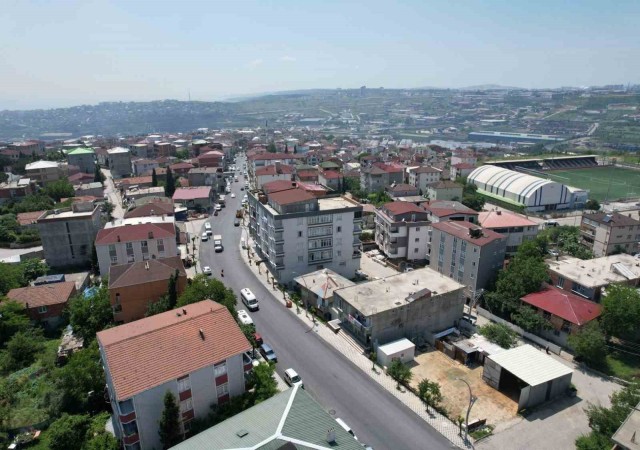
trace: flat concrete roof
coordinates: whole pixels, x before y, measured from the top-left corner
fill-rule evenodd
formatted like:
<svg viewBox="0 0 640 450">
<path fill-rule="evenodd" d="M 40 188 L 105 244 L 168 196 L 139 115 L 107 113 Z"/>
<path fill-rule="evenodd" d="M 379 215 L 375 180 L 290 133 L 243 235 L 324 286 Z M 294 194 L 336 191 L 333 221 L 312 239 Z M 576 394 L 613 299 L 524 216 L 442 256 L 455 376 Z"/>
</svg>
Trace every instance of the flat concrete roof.
<svg viewBox="0 0 640 450">
<path fill-rule="evenodd" d="M 361 206 L 357 203 L 349 200 L 344 197 L 332 197 L 324 198 L 322 197 L 318 199 L 318 203 L 320 211 L 345 208 L 351 208 Z"/>
<path fill-rule="evenodd" d="M 614 434 L 612 437 L 613 441 L 627 449 L 636 449 L 640 450 L 640 437 L 638 431 L 640 428 L 640 404 L 638 404 L 631 411 L 623 423 Z"/>
<path fill-rule="evenodd" d="M 122 226 L 129 225 L 135 225 L 149 223 L 175 223 L 175 216 L 147 216 L 145 217 L 123 218 L 118 218 L 106 223 L 104 227 L 105 229 Z"/>
<path fill-rule="evenodd" d="M 433 297 L 464 289 L 466 287 L 428 267 L 383 278 L 334 291 L 351 305 L 366 316 L 393 309 L 408 304 L 406 299 L 418 292 L 425 289 L 430 290 Z"/>
<path fill-rule="evenodd" d="M 488 356 L 488 358 L 530 386 L 536 386 L 564 376 L 573 373 L 573 370 L 537 349 L 530 345 L 526 344 L 525 345 L 507 350 L 503 352 Z"/>
<path fill-rule="evenodd" d="M 391 355 L 399 352 L 415 348 L 415 344 L 405 338 L 400 339 L 384 345 L 378 347 L 378 352 L 383 353 L 387 355 Z"/>
<path fill-rule="evenodd" d="M 631 279 L 636 279 L 640 278 L 640 261 L 632 256 L 627 254 L 619 254 L 587 260 L 583 260 L 573 257 L 564 257 L 556 261 L 548 261 L 549 269 L 568 279 L 575 281 L 584 286 L 589 288 L 593 288 L 618 282 L 625 282 Z M 624 272 L 628 276 L 623 275 Z"/>
<path fill-rule="evenodd" d="M 57 219 L 68 218 L 76 218 L 89 217 L 93 215 L 95 208 L 91 210 L 78 212 L 74 211 L 69 208 L 65 208 L 67 209 L 61 210 L 56 214 L 53 210 L 46 211 L 38 220 L 38 222 L 45 220 Z"/>
</svg>

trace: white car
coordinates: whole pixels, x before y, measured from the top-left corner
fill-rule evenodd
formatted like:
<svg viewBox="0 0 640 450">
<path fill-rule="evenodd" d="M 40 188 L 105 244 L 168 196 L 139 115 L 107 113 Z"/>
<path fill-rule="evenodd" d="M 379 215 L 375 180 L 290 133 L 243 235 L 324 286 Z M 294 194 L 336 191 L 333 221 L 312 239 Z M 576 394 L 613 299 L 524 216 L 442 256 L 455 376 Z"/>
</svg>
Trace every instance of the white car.
<svg viewBox="0 0 640 450">
<path fill-rule="evenodd" d="M 215 206 L 215 210 L 217 211 L 221 211 L 221 209 L 222 209 L 220 204 L 216 204 Z"/>
<path fill-rule="evenodd" d="M 206 231 L 202 234 L 201 239 L 202 242 L 208 241 L 209 236 L 207 232 Z"/>
<path fill-rule="evenodd" d="M 236 197 L 235 193 L 231 193 L 231 198 L 235 198 Z"/>
<path fill-rule="evenodd" d="M 301 378 L 294 369 L 290 368 L 285 370 L 284 375 L 284 379 L 286 383 L 293 387 L 298 385 L 304 389 L 304 385 Z"/>
<path fill-rule="evenodd" d="M 249 315 L 248 314 L 246 310 L 238 310 L 237 313 L 238 318 L 240 322 L 244 325 L 253 325 L 253 321 Z"/>
<path fill-rule="evenodd" d="M 203 273 L 207 275 L 211 275 L 212 273 L 212 271 L 210 267 L 208 266 L 204 266 L 203 269 Z"/>
</svg>

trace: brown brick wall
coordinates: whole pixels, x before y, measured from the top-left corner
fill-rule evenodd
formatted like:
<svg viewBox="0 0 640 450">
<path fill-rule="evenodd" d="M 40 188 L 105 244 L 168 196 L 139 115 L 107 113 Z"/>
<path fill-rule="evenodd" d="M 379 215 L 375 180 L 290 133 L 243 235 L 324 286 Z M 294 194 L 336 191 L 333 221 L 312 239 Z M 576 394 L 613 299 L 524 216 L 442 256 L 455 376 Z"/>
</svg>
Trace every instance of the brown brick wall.
<svg viewBox="0 0 640 450">
<path fill-rule="evenodd" d="M 147 310 L 148 304 L 158 300 L 167 293 L 168 285 L 168 280 L 160 280 L 152 282 L 141 282 L 140 284 L 124 287 L 109 289 L 110 301 L 113 308 L 116 304 L 116 294 L 120 294 L 120 304 L 122 308 L 120 312 L 114 312 L 114 321 L 125 323 L 143 318 Z M 183 292 L 186 286 L 186 277 L 178 277 L 177 290 L 179 295 Z"/>
</svg>

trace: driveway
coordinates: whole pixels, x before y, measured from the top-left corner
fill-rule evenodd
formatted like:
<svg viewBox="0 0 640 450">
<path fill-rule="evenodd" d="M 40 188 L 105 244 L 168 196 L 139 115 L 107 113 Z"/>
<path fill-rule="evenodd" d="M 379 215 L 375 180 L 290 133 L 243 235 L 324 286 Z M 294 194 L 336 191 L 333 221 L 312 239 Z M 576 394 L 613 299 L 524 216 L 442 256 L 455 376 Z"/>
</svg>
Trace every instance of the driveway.
<svg viewBox="0 0 640 450">
<path fill-rule="evenodd" d="M 113 218 L 123 218 L 125 212 L 122 207 L 122 203 L 120 195 L 115 187 L 114 182 L 109 169 L 104 169 L 100 169 L 106 178 L 104 185 L 105 187 L 104 191 L 104 195 L 108 197 L 109 201 L 114 205 L 114 210 L 112 214 Z"/>
</svg>

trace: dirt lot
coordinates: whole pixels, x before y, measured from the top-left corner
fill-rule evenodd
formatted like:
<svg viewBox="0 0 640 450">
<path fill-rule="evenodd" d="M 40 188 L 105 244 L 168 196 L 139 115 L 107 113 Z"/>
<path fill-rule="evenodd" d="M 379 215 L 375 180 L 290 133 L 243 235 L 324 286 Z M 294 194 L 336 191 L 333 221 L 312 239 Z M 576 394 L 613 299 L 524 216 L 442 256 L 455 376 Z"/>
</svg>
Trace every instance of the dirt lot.
<svg viewBox="0 0 640 450">
<path fill-rule="evenodd" d="M 455 378 L 462 378 L 470 383 L 473 393 L 478 399 L 471 410 L 470 421 L 477 419 L 486 419 L 488 424 L 494 425 L 511 420 L 516 417 L 517 403 L 498 391 L 492 388 L 482 380 L 482 365 L 471 369 L 451 359 L 439 351 L 433 350 L 416 356 L 415 360 L 416 364 L 412 369 L 413 376 L 411 384 L 416 387 L 422 379 L 427 378 L 440 384 L 444 399 L 443 404 L 452 418 L 466 415 L 469 399 L 468 386 Z"/>
</svg>

